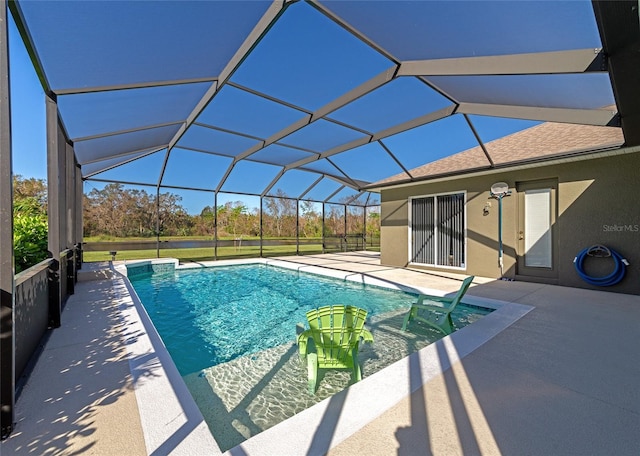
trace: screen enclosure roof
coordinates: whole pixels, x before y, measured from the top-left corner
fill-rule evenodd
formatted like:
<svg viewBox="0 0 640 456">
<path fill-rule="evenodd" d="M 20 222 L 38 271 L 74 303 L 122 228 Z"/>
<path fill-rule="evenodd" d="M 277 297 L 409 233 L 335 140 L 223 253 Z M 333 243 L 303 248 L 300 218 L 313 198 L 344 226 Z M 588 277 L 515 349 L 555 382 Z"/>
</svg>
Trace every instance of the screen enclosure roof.
<svg viewBox="0 0 640 456">
<path fill-rule="evenodd" d="M 366 190 L 370 184 L 403 173 L 412 180 L 409 170 L 479 145 L 488 164 L 493 161 L 485 143 L 545 121 L 602 126 L 619 125 L 619 115 L 593 3 L 584 0 L 512 2 L 494 1 L 53 1 L 17 1 L 9 5 L 46 92 L 58 102 L 59 116 L 74 149 L 84 179 L 255 195 L 285 195 L 295 198 L 315 197 L 325 202 L 380 202 Z"/>
</svg>

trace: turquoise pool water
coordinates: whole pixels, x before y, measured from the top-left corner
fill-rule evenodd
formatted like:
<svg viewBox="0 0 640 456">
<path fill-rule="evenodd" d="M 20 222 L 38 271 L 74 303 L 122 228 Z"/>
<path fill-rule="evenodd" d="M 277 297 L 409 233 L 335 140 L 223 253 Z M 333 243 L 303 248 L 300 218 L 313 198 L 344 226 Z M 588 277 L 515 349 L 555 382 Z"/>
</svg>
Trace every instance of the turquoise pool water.
<svg viewBox="0 0 640 456">
<path fill-rule="evenodd" d="M 296 335 L 296 324 L 306 322 L 305 312 L 311 308 L 333 304 L 355 305 L 367 309 L 371 316 L 410 306 L 415 300 L 414 294 L 333 279 L 265 265 L 241 265 L 237 266 L 194 269 L 132 276 L 130 280 L 182 375 L 191 373 L 294 340 Z"/>
</svg>

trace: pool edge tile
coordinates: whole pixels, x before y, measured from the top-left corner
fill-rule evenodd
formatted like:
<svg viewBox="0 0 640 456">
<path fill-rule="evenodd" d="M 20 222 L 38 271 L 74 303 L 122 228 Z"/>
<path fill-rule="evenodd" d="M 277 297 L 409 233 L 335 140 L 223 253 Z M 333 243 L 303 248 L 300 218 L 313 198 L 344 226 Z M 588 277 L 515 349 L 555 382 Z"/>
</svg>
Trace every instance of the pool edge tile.
<svg viewBox="0 0 640 456">
<path fill-rule="evenodd" d="M 249 455 L 270 454 L 309 454 L 320 438 L 326 440 L 319 445 L 326 450 L 334 447 L 355 433 L 423 385 L 452 366 L 530 312 L 535 307 L 519 304 L 503 303 L 498 309 L 478 321 L 367 377 L 339 393 L 260 433 L 225 453 L 231 455 L 240 453 Z"/>
</svg>

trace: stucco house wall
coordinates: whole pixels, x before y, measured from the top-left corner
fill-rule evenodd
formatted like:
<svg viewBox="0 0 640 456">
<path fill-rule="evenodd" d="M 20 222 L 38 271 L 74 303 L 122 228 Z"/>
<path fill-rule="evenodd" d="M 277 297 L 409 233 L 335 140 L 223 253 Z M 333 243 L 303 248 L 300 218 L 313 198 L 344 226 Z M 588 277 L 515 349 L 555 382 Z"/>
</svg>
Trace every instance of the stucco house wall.
<svg viewBox="0 0 640 456">
<path fill-rule="evenodd" d="M 466 192 L 466 263 L 463 269 L 411 265 L 433 270 L 446 270 L 487 277 L 500 278 L 498 259 L 498 201 L 490 197 L 490 188 L 493 183 L 503 181 L 509 185 L 512 194 L 503 199 L 503 226 L 504 276 L 518 280 L 536 281 L 567 286 L 598 289 L 581 279 L 575 270 L 573 260 L 581 250 L 596 244 L 601 244 L 614 249 L 629 261 L 625 277 L 619 284 L 605 288 L 609 291 L 640 294 L 640 153 L 617 153 L 606 157 L 585 159 L 524 169 L 454 177 L 436 182 L 427 182 L 381 189 L 381 260 L 383 264 L 403 267 L 410 264 L 409 197 L 454 192 Z M 540 180 L 557 181 L 555 220 L 553 231 L 555 246 L 554 267 L 550 277 L 523 275 L 517 263 L 517 256 L 522 253 L 518 240 L 519 230 L 518 217 L 520 204 L 517 189 L 520 184 L 534 182 Z M 596 276 L 605 275 L 613 269 L 613 260 L 589 258 L 585 263 L 588 274 Z"/>
</svg>

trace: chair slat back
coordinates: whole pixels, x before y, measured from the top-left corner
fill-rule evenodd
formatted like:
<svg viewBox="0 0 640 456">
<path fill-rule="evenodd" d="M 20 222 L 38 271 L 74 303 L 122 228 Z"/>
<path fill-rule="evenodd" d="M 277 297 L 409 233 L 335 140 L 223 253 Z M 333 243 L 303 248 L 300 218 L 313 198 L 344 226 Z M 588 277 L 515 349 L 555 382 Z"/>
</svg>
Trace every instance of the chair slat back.
<svg viewBox="0 0 640 456">
<path fill-rule="evenodd" d="M 453 310 L 457 306 L 468 289 L 474 278 L 474 276 L 470 276 L 465 278 L 460 288 L 454 297 L 451 302 L 447 307 L 449 310 Z"/>
<path fill-rule="evenodd" d="M 367 311 L 353 306 L 336 305 L 332 306 L 326 306 L 308 311 L 306 315 L 319 358 L 327 362 L 333 360 L 338 364 L 350 356 L 351 351 L 359 341 L 365 322 Z"/>
</svg>

